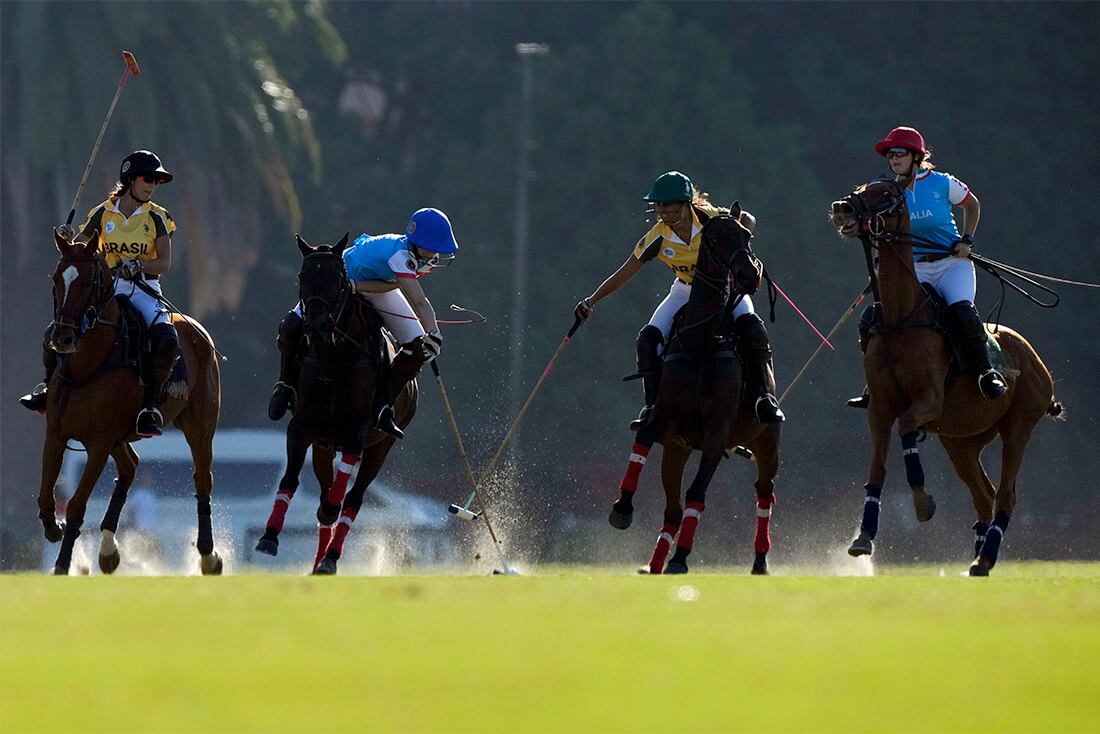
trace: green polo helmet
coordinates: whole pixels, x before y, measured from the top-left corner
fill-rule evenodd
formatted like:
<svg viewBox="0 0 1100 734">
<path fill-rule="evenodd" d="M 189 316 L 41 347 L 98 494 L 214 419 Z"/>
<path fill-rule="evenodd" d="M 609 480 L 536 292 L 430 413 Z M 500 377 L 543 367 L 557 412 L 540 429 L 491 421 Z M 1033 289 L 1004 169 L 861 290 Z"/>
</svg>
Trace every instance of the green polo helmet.
<svg viewBox="0 0 1100 734">
<path fill-rule="evenodd" d="M 659 176 L 654 182 L 650 190 L 643 198 L 646 201 L 657 203 L 674 202 L 691 202 L 693 197 L 693 189 L 691 180 L 684 174 L 677 171 L 669 171 Z"/>
</svg>

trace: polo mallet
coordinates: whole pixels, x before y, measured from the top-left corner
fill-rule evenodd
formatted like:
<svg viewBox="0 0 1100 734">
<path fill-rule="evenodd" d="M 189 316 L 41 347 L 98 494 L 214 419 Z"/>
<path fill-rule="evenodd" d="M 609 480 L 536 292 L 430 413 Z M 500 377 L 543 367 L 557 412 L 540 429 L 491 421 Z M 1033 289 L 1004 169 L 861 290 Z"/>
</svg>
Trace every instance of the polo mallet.
<svg viewBox="0 0 1100 734">
<path fill-rule="evenodd" d="M 477 485 L 470 462 L 464 448 L 463 442 L 440 373 L 437 363 L 434 359 L 431 364 L 447 416 L 449 420 L 463 464 L 472 491 L 464 507 L 460 507 L 452 503 L 448 509 L 451 513 L 458 515 L 461 519 L 473 520 L 479 517 L 483 520 L 501 560 L 504 574 L 513 574 L 514 570 L 505 557 L 502 546 L 496 535 L 485 510 L 485 506 L 478 492 Z M 470 507 L 476 499 L 478 507 L 478 512 L 471 511 Z"/>
<path fill-rule="evenodd" d="M 78 204 L 90 172 L 98 153 L 102 141 L 127 79 L 131 74 L 136 77 L 141 73 L 133 53 L 126 51 L 122 51 L 125 67 L 116 91 L 94 146 L 77 190 L 66 224 L 71 225 L 74 219 Z"/>
</svg>

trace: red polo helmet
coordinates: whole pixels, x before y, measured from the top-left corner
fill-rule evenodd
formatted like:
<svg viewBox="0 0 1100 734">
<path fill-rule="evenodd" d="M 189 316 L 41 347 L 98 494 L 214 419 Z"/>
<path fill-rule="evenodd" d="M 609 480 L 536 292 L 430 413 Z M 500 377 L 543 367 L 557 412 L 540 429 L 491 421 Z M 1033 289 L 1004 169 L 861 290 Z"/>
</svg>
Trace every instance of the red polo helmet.
<svg viewBox="0 0 1100 734">
<path fill-rule="evenodd" d="M 928 154 L 923 137 L 920 132 L 911 127 L 901 126 L 895 128 L 882 140 L 875 144 L 875 151 L 881 155 L 885 155 L 887 150 L 897 147 L 909 149 L 924 156 Z"/>
</svg>

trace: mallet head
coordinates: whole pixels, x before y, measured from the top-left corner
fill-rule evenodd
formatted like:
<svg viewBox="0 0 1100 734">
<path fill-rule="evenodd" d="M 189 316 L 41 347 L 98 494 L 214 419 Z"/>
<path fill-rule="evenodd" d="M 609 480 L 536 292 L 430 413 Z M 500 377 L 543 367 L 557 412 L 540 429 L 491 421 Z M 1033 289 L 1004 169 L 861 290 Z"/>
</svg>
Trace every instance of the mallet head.
<svg viewBox="0 0 1100 734">
<path fill-rule="evenodd" d="M 451 503 L 447 510 L 458 518 L 463 520 L 470 521 L 478 519 L 481 515 L 479 514 L 459 505 Z"/>
</svg>

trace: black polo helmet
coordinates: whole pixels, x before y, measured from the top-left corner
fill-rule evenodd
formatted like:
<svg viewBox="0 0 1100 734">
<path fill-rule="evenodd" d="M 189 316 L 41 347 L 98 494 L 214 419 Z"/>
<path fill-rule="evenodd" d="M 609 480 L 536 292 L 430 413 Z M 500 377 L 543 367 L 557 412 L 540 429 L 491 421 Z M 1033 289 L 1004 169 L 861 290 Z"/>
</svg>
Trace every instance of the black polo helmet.
<svg viewBox="0 0 1100 734">
<path fill-rule="evenodd" d="M 160 159 L 155 153 L 147 150 L 137 150 L 126 156 L 121 165 L 119 178 L 120 182 L 127 183 L 138 176 L 147 175 L 155 175 L 163 184 L 173 180 L 173 175 L 164 168 Z"/>
</svg>

